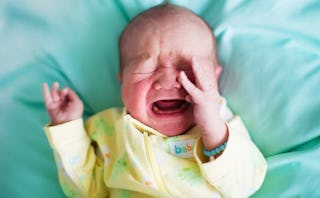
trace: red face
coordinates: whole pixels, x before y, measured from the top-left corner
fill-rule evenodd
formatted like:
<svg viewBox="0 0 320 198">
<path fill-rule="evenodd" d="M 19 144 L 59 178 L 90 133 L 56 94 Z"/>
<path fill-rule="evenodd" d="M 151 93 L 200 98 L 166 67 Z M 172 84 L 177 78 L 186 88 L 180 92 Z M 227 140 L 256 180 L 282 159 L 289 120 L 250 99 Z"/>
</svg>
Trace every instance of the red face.
<svg viewBox="0 0 320 198">
<path fill-rule="evenodd" d="M 157 130 L 161 133 L 168 136 L 172 136 L 180 134 L 184 132 L 195 124 L 192 105 L 185 100 L 187 93 L 178 81 L 178 75 L 181 70 L 185 71 L 189 79 L 194 83 L 194 77 L 191 68 L 189 64 L 193 55 L 207 60 L 212 54 L 212 42 L 211 35 L 203 27 L 193 23 L 188 24 L 184 23 L 171 22 L 166 24 L 162 23 L 154 24 L 140 31 L 134 31 L 124 46 L 123 60 L 124 68 L 120 77 L 122 85 L 122 98 L 127 111 L 133 117 L 143 123 Z"/>
</svg>

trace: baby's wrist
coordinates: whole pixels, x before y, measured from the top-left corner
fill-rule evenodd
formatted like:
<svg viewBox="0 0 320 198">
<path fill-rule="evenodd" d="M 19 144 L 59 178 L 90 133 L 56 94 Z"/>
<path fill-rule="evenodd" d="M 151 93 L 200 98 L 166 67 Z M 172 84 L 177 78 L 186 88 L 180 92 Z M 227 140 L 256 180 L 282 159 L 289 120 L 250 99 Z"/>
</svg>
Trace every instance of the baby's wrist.
<svg viewBox="0 0 320 198">
<path fill-rule="evenodd" d="M 202 139 L 203 145 L 206 150 L 211 150 L 216 148 L 217 147 L 218 147 L 227 141 L 228 137 L 228 131 L 227 127 L 225 123 L 224 122 L 221 126 L 213 128 L 211 128 L 211 130 L 206 131 L 202 133 Z"/>
<path fill-rule="evenodd" d="M 51 120 L 50 124 L 48 125 L 51 126 L 55 126 L 63 124 L 76 120 L 80 119 L 82 117 L 78 117 L 76 118 L 72 118 L 64 120 Z"/>
<path fill-rule="evenodd" d="M 55 126 L 67 123 L 68 122 L 70 121 L 61 121 L 59 122 L 55 121 L 51 121 L 49 125 L 50 126 Z"/>
<path fill-rule="evenodd" d="M 224 143 L 219 146 L 218 146 L 211 150 L 206 150 L 208 149 L 203 148 L 203 154 L 211 159 L 215 159 L 217 157 L 222 154 L 222 153 L 225 149 L 227 144 L 227 141 L 224 142 Z"/>
</svg>

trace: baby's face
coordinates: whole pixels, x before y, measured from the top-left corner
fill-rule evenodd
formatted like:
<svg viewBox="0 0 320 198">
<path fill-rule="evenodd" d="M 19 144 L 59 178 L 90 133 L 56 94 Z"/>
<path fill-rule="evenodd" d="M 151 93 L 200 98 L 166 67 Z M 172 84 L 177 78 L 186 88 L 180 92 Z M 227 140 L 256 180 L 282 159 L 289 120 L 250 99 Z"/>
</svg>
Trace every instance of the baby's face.
<svg viewBox="0 0 320 198">
<path fill-rule="evenodd" d="M 168 136 L 172 136 L 180 134 L 195 125 L 193 110 L 193 106 L 185 100 L 187 93 L 178 81 L 178 75 L 181 70 L 185 71 L 189 79 L 194 83 L 194 76 L 190 65 L 192 56 L 196 56 L 198 60 L 213 65 L 212 56 L 213 45 L 210 33 L 202 24 L 190 23 L 185 23 L 169 22 L 167 23 L 153 23 L 148 25 L 148 28 L 139 28 L 132 31 L 125 43 L 123 47 L 123 64 L 124 68 L 120 77 L 122 85 L 122 97 L 126 109 L 134 118 Z"/>
</svg>

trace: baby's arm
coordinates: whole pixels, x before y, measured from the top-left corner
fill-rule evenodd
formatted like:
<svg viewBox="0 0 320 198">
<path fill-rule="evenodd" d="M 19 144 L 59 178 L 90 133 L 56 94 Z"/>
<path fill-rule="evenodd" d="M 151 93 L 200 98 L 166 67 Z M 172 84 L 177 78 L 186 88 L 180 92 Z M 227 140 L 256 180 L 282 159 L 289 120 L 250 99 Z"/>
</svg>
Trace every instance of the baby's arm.
<svg viewBox="0 0 320 198">
<path fill-rule="evenodd" d="M 43 90 L 46 107 L 51 121 L 49 126 L 45 127 L 45 131 L 50 144 L 54 152 L 56 162 L 59 173 L 59 178 L 62 189 L 68 197 L 86 197 L 97 196 L 104 197 L 108 195 L 106 187 L 103 181 L 103 164 L 102 159 L 95 155 L 93 146 L 91 144 L 91 140 L 87 134 L 82 120 L 83 106 L 81 101 L 74 91 L 69 88 L 59 89 L 58 83 L 54 83 L 50 91 L 47 84 L 43 84 Z"/>
<path fill-rule="evenodd" d="M 194 116 L 198 125 L 201 130 L 201 140 L 197 142 L 194 153 L 204 178 L 220 192 L 223 196 L 230 197 L 248 197 L 260 187 L 265 177 L 267 165 L 263 156 L 250 138 L 247 131 L 239 117 L 235 117 L 227 124 L 220 115 L 221 98 L 218 92 L 217 82 L 213 66 L 204 60 L 198 62 L 193 58 L 191 64 L 195 79 L 195 84 L 188 79 L 184 72 L 180 72 L 179 80 L 188 93 L 188 100 L 194 104 Z M 216 159 L 210 162 L 203 154 L 203 147 L 207 150 L 211 150 L 220 146 L 227 141 L 226 147 L 222 154 Z"/>
<path fill-rule="evenodd" d="M 202 173 L 203 177 L 223 195 L 223 197 L 248 197 L 250 196 L 259 189 L 263 182 L 267 171 L 267 164 L 264 157 L 256 146 L 251 140 L 249 135 L 245 127 L 242 122 L 240 117 L 236 116 L 227 123 L 229 133 L 227 146 L 221 155 L 216 159 L 212 161 L 208 161 L 202 153 L 202 148 L 201 141 L 198 141 L 194 151 L 196 160 Z"/>
<path fill-rule="evenodd" d="M 190 64 L 192 68 L 194 74 L 195 80 L 195 85 L 191 82 L 183 71 L 179 74 L 179 80 L 182 85 L 188 93 L 187 99 L 193 104 L 194 108 L 194 115 L 196 123 L 200 128 L 204 149 L 211 150 L 221 145 L 226 141 L 228 137 L 228 133 L 227 128 L 225 122 L 220 115 L 220 107 L 221 97 L 218 91 L 217 80 L 215 74 L 214 67 L 209 59 L 210 58 L 196 59 L 193 57 Z"/>
</svg>

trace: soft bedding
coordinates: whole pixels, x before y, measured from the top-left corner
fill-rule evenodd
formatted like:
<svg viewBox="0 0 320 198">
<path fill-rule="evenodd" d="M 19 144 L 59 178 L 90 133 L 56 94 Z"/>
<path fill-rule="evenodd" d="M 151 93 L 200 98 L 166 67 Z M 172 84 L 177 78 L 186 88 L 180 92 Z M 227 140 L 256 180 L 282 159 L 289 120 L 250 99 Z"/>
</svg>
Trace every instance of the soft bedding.
<svg viewBox="0 0 320 198">
<path fill-rule="evenodd" d="M 64 197 L 59 185 L 53 155 L 42 129 L 48 121 L 41 92 L 41 83 L 58 81 L 64 86 L 69 86 L 76 90 L 85 104 L 85 118 L 108 107 L 121 105 L 119 85 L 116 76 L 118 69 L 117 39 L 122 29 L 132 17 L 142 10 L 162 2 L 158 0 L 139 0 L 88 1 L 84 0 L 72 1 L 53 0 L 37 1 L 4 0 L 0 2 L 0 183 L 0 197 Z M 319 90 L 320 80 L 320 2 L 316 0 L 295 1 L 283 0 L 256 1 L 242 0 L 201 0 L 197 1 L 173 0 L 169 2 L 185 6 L 202 16 L 214 29 L 219 48 L 219 55 L 224 71 L 220 80 L 220 89 L 233 111 L 241 116 L 248 129 L 253 140 L 265 156 L 269 165 L 267 175 L 262 187 L 253 197 L 320 197 L 320 121 L 320 94 Z"/>
</svg>

